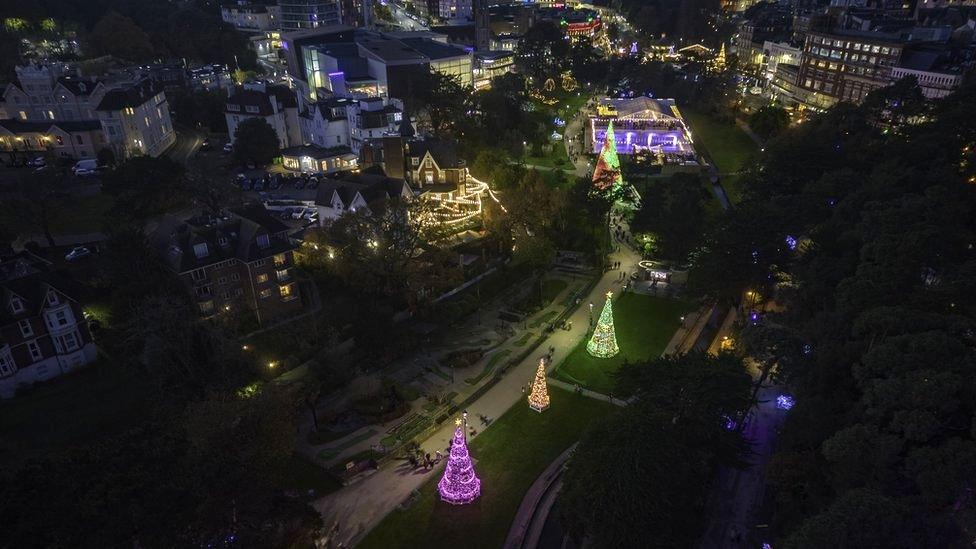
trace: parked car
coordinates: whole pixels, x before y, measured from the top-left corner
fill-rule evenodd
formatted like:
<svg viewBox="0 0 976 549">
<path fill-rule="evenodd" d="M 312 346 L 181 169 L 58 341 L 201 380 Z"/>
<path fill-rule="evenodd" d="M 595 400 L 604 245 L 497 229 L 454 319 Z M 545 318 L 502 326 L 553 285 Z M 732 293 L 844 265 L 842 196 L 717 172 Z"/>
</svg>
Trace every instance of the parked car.
<svg viewBox="0 0 976 549">
<path fill-rule="evenodd" d="M 243 178 L 240 182 L 241 189 L 244 191 L 250 191 L 252 188 L 252 181 L 246 178 Z"/>
<path fill-rule="evenodd" d="M 204 139 L 199 148 L 200 151 L 208 151 L 212 150 L 212 145 L 209 139 Z"/>
<path fill-rule="evenodd" d="M 310 177 L 309 179 L 306 187 L 310 189 L 315 189 L 318 187 L 319 183 L 319 179 L 316 177 Z"/>
<path fill-rule="evenodd" d="M 76 175 L 90 175 L 89 171 L 90 172 L 94 172 L 97 167 L 97 160 L 93 159 L 83 159 L 76 162 L 72 168 L 72 172 Z"/>
<path fill-rule="evenodd" d="M 282 184 L 282 180 L 279 175 L 275 175 L 271 177 L 269 185 L 269 189 L 276 190 L 280 188 Z"/>
<path fill-rule="evenodd" d="M 294 188 L 299 190 L 304 188 L 306 183 L 305 179 L 301 178 L 299 178 L 295 180 Z"/>
<path fill-rule="evenodd" d="M 258 191 L 263 191 L 265 187 L 265 183 L 264 180 L 260 179 L 255 179 L 254 181 L 253 190 Z"/>
<path fill-rule="evenodd" d="M 87 257 L 91 255 L 91 253 L 89 249 L 85 247 L 75 247 L 65 255 L 65 260 L 71 262 Z"/>
<path fill-rule="evenodd" d="M 37 168 L 41 168 L 46 167 L 46 160 L 42 157 L 35 157 L 35 158 L 28 160 L 26 164 L 29 167 Z"/>
<path fill-rule="evenodd" d="M 223 150 L 224 153 L 231 153 L 233 150 L 233 145 L 232 143 L 228 143 L 224 145 Z"/>
<path fill-rule="evenodd" d="M 84 168 L 79 168 L 74 171 L 74 174 L 79 177 L 86 177 L 93 176 L 97 174 L 97 168 L 90 169 Z"/>
</svg>

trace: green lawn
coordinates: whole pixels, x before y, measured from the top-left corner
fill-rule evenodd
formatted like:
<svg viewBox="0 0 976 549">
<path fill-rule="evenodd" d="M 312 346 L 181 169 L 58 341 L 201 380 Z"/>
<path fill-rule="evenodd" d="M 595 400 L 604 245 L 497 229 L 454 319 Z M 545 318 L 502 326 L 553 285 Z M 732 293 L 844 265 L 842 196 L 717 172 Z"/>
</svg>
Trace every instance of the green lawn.
<svg viewBox="0 0 976 549">
<path fill-rule="evenodd" d="M 615 333 L 620 353 L 613 358 L 605 359 L 592 357 L 586 350 L 587 336 L 556 369 L 555 377 L 570 383 L 578 383 L 586 388 L 605 393 L 612 391 L 615 381 L 613 375 L 624 362 L 642 360 L 660 356 L 678 327 L 680 317 L 693 308 L 689 302 L 626 292 L 613 303 Z M 603 305 L 595 303 L 594 316 L 598 317 Z"/>
<path fill-rule="evenodd" d="M 724 173 L 736 172 L 745 168 L 758 150 L 756 143 L 744 132 L 732 122 L 723 122 L 716 119 L 712 115 L 687 109 L 680 110 L 691 127 L 696 146 L 704 148 L 715 163 L 719 172 Z"/>
<path fill-rule="evenodd" d="M 359 544 L 360 548 L 433 547 L 497 548 L 502 546 L 517 509 L 526 491 L 555 458 L 578 439 L 590 421 L 610 415 L 614 406 L 550 386 L 551 407 L 541 414 L 529 409 L 525 403 L 519 403 L 494 422 L 491 427 L 471 443 L 471 454 L 476 461 L 475 469 L 482 482 L 482 496 L 473 503 L 463 506 L 455 506 L 441 502 L 435 492 L 439 476 L 435 475 L 421 488 L 419 497 L 407 510 L 394 510 Z"/>
<path fill-rule="evenodd" d="M 134 375 L 102 358 L 84 369 L 53 380 L 13 399 L 0 401 L 0 468 L 7 465 L 14 466 L 30 458 L 43 456 L 76 444 L 87 443 L 104 436 L 116 435 L 140 424 L 148 413 L 151 388 L 142 376 Z"/>
</svg>

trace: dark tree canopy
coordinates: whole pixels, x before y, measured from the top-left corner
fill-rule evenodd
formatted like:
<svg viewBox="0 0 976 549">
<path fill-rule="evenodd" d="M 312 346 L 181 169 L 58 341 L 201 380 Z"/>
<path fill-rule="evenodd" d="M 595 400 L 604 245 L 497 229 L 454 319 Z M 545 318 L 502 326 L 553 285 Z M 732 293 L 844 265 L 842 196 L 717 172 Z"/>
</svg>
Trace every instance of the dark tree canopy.
<svg viewBox="0 0 976 549">
<path fill-rule="evenodd" d="M 233 155 L 235 160 L 241 163 L 254 163 L 258 165 L 265 165 L 271 163 L 274 158 L 280 155 L 280 141 L 275 129 L 262 118 L 250 118 L 241 122 L 236 128 L 234 136 L 234 148 Z"/>
<path fill-rule="evenodd" d="M 784 547 L 951 547 L 970 543 L 975 507 L 969 492 L 976 481 L 976 383 L 976 354 L 973 349 L 976 278 L 976 188 L 971 183 L 976 141 L 976 88 L 970 86 L 935 104 L 922 104 L 913 81 L 903 81 L 874 93 L 859 107 L 842 104 L 773 139 L 756 169 L 746 177 L 746 200 L 706 240 L 706 247 L 696 255 L 691 279 L 701 288 L 722 289 L 730 296 L 748 287 L 775 298 L 784 311 L 764 317 L 760 326 L 743 333 L 743 343 L 761 362 L 774 362 L 798 401 L 787 418 L 769 473 L 773 497 L 771 527 Z M 795 250 L 785 243 L 788 236 L 796 243 Z"/>
<path fill-rule="evenodd" d="M 740 433 L 726 428 L 726 418 L 735 417 L 749 406 L 750 379 L 740 359 L 729 354 L 712 357 L 700 352 L 678 357 L 673 356 L 625 366 L 620 370 L 616 394 L 635 397 L 628 406 L 610 419 L 588 430 L 579 444 L 566 472 L 559 502 L 564 526 L 576 539 L 584 536 L 596 547 L 643 547 L 649 544 L 664 547 L 692 547 L 700 532 L 708 482 L 718 465 L 738 465 L 745 449 Z"/>
</svg>

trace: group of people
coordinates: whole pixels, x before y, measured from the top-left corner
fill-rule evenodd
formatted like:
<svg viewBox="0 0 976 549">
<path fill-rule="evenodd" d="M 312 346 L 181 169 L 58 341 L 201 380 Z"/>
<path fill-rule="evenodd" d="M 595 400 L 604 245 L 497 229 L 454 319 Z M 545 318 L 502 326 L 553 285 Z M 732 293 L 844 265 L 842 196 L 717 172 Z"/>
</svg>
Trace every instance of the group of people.
<svg viewBox="0 0 976 549">
<path fill-rule="evenodd" d="M 439 451 L 435 451 L 435 455 L 432 459 L 430 452 L 424 454 L 420 449 L 418 449 L 408 454 L 408 460 L 414 470 L 423 467 L 424 471 L 431 469 L 443 459 L 443 454 Z"/>
</svg>

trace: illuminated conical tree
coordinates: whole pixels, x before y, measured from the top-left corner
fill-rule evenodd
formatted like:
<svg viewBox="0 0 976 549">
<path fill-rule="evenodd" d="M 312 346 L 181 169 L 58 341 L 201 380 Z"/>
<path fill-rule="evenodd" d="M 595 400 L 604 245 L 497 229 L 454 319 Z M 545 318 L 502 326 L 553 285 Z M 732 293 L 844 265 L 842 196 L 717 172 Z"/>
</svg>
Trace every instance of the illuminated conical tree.
<svg viewBox="0 0 976 549">
<path fill-rule="evenodd" d="M 602 358 L 609 358 L 615 356 L 619 351 L 616 340 L 614 328 L 611 297 L 613 292 L 608 291 L 606 295 L 607 299 L 594 332 L 586 347 L 589 354 L 595 357 Z"/>
<path fill-rule="evenodd" d="M 538 367 L 535 379 L 533 383 L 531 392 L 528 398 L 529 406 L 536 411 L 541 412 L 548 408 L 550 400 L 548 393 L 545 367 L 546 359 L 540 358 Z"/>
<path fill-rule="evenodd" d="M 451 504 L 460 505 L 470 503 L 480 496 L 480 479 L 476 476 L 467 448 L 461 419 L 457 419 L 454 438 L 452 442 L 449 459 L 443 476 L 438 484 L 438 490 L 442 500 Z"/>
<path fill-rule="evenodd" d="M 615 190 L 624 185 L 619 160 L 617 153 L 616 142 L 613 127 L 613 122 L 610 121 L 605 135 L 605 139 L 594 171 L 592 181 L 594 186 L 598 191 L 605 192 Z"/>
</svg>

